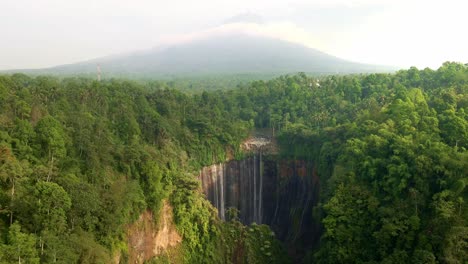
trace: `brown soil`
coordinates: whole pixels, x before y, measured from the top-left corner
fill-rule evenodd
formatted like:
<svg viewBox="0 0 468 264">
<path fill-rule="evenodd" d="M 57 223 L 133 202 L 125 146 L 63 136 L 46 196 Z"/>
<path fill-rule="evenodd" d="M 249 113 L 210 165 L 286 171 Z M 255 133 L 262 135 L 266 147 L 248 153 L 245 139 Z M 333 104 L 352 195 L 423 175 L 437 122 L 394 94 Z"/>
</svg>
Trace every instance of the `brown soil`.
<svg viewBox="0 0 468 264">
<path fill-rule="evenodd" d="M 278 149 L 275 138 L 259 137 L 248 137 L 241 145 L 241 149 L 246 152 L 251 152 L 262 151 L 263 153 L 272 154 L 276 154 L 278 153 Z"/>
<path fill-rule="evenodd" d="M 168 251 L 171 248 L 179 244 L 182 240 L 181 236 L 178 233 L 173 222 L 173 217 L 172 208 L 169 203 L 165 200 L 159 214 L 159 221 L 155 222 L 154 217 L 152 212 L 148 210 L 141 214 L 138 220 L 127 228 L 127 239 L 129 254 L 129 263 L 133 264 L 142 263 Z"/>
</svg>

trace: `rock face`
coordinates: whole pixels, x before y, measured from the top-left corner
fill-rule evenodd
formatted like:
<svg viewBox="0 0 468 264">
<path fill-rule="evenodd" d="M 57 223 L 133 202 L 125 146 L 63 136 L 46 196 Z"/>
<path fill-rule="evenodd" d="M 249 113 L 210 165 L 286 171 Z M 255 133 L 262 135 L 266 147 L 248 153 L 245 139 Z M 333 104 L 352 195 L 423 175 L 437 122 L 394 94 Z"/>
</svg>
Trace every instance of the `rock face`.
<svg viewBox="0 0 468 264">
<path fill-rule="evenodd" d="M 313 224 L 312 211 L 318 200 L 319 184 L 319 179 L 316 173 L 315 165 L 311 162 L 300 160 L 280 160 L 275 156 L 263 154 L 262 150 L 258 149 L 253 155 L 243 160 L 234 160 L 205 167 L 201 171 L 199 177 L 201 181 L 203 190 L 207 198 L 218 210 L 220 219 L 227 220 L 226 210 L 231 207 L 238 209 L 240 221 L 245 224 L 257 223 L 269 225 L 276 234 L 279 239 L 284 241 L 293 248 L 298 248 L 292 245 L 300 244 L 304 246 L 313 244 L 319 236 L 318 224 Z"/>
<path fill-rule="evenodd" d="M 178 233 L 173 222 L 172 208 L 167 201 L 163 201 L 163 205 L 159 216 L 159 220 L 157 224 L 155 224 L 155 220 L 152 212 L 148 211 L 143 212 L 137 221 L 127 228 L 127 232 L 129 255 L 129 263 L 143 263 L 167 251 L 168 249 L 177 245 L 183 240 Z"/>
<path fill-rule="evenodd" d="M 222 220 L 226 220 L 225 212 L 228 208 L 233 207 L 239 209 L 241 222 L 248 224 L 255 222 L 262 223 L 263 214 L 263 201 L 262 197 L 264 188 L 263 183 L 263 163 L 261 154 L 239 161 L 232 161 L 225 163 L 212 165 L 201 169 L 200 177 L 205 195 L 218 210 L 219 216 Z"/>
</svg>

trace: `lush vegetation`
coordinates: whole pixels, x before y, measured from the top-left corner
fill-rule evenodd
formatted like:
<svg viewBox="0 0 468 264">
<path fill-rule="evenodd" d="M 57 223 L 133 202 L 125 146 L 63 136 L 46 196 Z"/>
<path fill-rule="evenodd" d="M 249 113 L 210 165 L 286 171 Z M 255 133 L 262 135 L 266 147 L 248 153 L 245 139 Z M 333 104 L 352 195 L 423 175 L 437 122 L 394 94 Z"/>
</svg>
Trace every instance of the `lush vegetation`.
<svg viewBox="0 0 468 264">
<path fill-rule="evenodd" d="M 226 245 L 218 243 L 224 235 L 223 228 L 210 204 L 201 196 L 195 174 L 199 167 L 226 159 L 226 155 L 238 155 L 241 140 L 247 136 L 252 124 L 233 117 L 223 109 L 216 109 L 213 105 L 219 97 L 207 95 L 188 96 L 180 92 L 152 86 L 142 86 L 128 81 L 108 81 L 100 83 L 87 79 L 73 78 L 61 80 L 42 76 L 34 78 L 19 74 L 0 77 L 0 247 L 0 263 L 46 263 L 50 262 L 71 263 L 110 263 L 112 255 L 122 254 L 122 261 L 126 260 L 125 225 L 135 220 L 144 209 L 159 212 L 162 199 L 169 199 L 174 207 L 175 222 L 184 240 L 180 254 L 187 263 L 221 262 Z"/>
<path fill-rule="evenodd" d="M 221 224 L 209 203 L 201 197 L 195 173 L 201 166 L 240 156 L 239 144 L 254 127 L 274 129 L 283 157 L 315 160 L 321 181 L 321 200 L 314 213 L 323 228 L 321 241 L 306 258 L 320 263 L 463 263 L 468 262 L 468 190 L 468 66 L 447 62 L 437 71 L 413 68 L 393 74 L 380 74 L 320 77 L 320 81 L 302 74 L 241 85 L 234 90 L 206 92 L 189 95 L 156 83 L 142 85 L 127 81 L 110 80 L 98 82 L 83 78 L 58 79 L 41 76 L 33 78 L 19 74 L 0 76 L 0 262 L 60 263 L 109 263 L 117 251 L 126 259 L 125 226 L 135 220 L 144 209 L 159 211 L 162 199 L 169 199 L 174 208 L 175 222 L 184 242 L 178 253 L 186 263 L 285 263 L 284 252 L 266 226 L 245 227 L 235 220 Z"/>
<path fill-rule="evenodd" d="M 320 84 L 304 75 L 284 77 L 268 82 L 257 82 L 248 87 L 230 92 L 242 97 L 237 108 L 241 117 L 253 119 L 258 126 L 271 127 L 277 131 L 282 155 L 293 158 L 314 160 L 318 166 L 322 185 L 321 202 L 315 212 L 323 225 L 323 235 L 320 243 L 309 258 L 319 263 L 464 263 L 468 260 L 468 208 L 466 204 L 468 193 L 466 186 L 468 182 L 468 67 L 462 64 L 446 63 L 436 71 L 428 69 L 420 70 L 413 68 L 393 74 L 374 74 L 362 76 L 333 76 L 321 79 Z"/>
</svg>

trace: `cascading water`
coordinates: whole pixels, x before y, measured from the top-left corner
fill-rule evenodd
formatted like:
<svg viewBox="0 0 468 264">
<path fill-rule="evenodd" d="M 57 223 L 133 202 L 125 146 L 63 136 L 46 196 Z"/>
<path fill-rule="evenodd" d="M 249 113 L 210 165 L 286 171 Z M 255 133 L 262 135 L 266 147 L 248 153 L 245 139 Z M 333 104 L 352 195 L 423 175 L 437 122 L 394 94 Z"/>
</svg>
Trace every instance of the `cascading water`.
<svg viewBox="0 0 468 264">
<path fill-rule="evenodd" d="M 199 175 L 202 182 L 202 187 L 208 199 L 218 210 L 218 215 L 222 220 L 226 220 L 225 213 L 227 208 L 233 207 L 239 209 L 241 221 L 249 224 L 254 222 L 259 224 L 262 223 L 263 199 L 263 178 L 261 166 L 261 160 L 255 155 L 244 160 L 238 161 L 232 161 L 225 163 L 217 164 L 203 168 Z"/>
<path fill-rule="evenodd" d="M 225 211 L 230 208 L 236 208 L 239 212 L 239 220 L 246 225 L 253 223 L 269 225 L 279 239 L 284 241 L 294 249 L 298 245 L 310 245 L 316 243 L 319 236 L 319 225 L 314 223 L 312 210 L 318 200 L 319 184 L 319 179 L 316 174 L 314 163 L 297 160 L 280 160 L 275 156 L 265 154 L 259 149 L 250 156 L 242 160 L 234 160 L 223 163 L 205 167 L 201 170 L 200 175 L 203 191 L 210 202 L 217 208 L 220 219 L 227 221 Z"/>
</svg>

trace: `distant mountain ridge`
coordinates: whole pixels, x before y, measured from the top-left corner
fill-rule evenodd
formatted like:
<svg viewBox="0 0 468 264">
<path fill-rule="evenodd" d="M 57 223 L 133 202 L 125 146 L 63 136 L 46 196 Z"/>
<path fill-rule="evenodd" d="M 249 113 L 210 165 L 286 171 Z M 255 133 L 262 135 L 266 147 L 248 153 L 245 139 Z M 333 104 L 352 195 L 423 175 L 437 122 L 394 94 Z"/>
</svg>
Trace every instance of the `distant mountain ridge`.
<svg viewBox="0 0 468 264">
<path fill-rule="evenodd" d="M 217 74 L 286 74 L 300 72 L 325 74 L 330 73 L 353 73 L 386 72 L 396 70 L 391 67 L 350 62 L 302 45 L 274 38 L 238 33 L 231 33 L 218 36 L 212 36 L 184 43 L 171 45 L 161 49 L 155 49 L 116 56 L 112 56 L 71 64 L 36 70 L 19 70 L 19 72 L 73 75 L 78 74 L 95 74 L 97 64 L 101 67 L 103 74 L 109 76 L 155 77 L 166 76 L 191 76 Z"/>
</svg>

